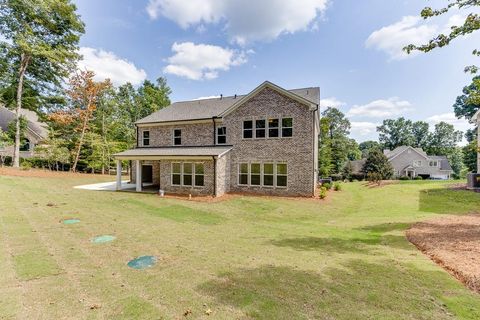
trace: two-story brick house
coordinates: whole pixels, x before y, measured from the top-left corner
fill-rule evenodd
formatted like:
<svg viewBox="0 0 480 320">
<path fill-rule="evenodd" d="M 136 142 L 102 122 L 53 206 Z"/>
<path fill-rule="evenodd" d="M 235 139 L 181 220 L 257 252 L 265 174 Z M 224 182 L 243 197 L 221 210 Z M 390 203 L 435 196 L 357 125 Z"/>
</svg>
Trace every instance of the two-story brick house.
<svg viewBox="0 0 480 320">
<path fill-rule="evenodd" d="M 319 88 L 310 88 L 287 90 L 267 81 L 246 95 L 174 103 L 137 122 L 137 147 L 115 155 L 119 173 L 121 169 L 121 160 L 130 160 L 133 164 L 131 181 L 135 183 L 137 191 L 142 191 L 142 185 L 147 183 L 157 186 L 166 193 L 220 196 L 228 192 L 239 192 L 286 196 L 315 196 L 318 167 L 318 152 L 319 108 L 320 92 Z M 121 188 L 121 177 L 117 173 L 117 189 Z"/>
</svg>

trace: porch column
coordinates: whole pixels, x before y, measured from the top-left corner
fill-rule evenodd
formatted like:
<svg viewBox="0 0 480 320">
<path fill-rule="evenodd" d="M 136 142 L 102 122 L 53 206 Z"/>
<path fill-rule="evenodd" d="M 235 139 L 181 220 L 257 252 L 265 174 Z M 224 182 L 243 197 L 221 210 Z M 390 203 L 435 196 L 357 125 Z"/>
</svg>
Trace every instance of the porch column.
<svg viewBox="0 0 480 320">
<path fill-rule="evenodd" d="M 137 192 L 141 192 L 142 190 L 142 183 L 141 160 L 135 160 L 136 166 L 136 190 Z"/>
<path fill-rule="evenodd" d="M 121 190 L 122 172 L 122 164 L 121 160 L 117 160 L 117 164 L 116 179 L 116 189 L 117 191 Z"/>
</svg>

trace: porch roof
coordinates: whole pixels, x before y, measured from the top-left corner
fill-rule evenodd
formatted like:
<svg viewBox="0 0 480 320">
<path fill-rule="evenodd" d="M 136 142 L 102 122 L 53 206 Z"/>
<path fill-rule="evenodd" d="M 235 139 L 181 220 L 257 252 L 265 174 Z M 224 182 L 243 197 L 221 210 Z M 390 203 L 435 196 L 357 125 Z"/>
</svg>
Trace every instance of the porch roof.
<svg viewBox="0 0 480 320">
<path fill-rule="evenodd" d="M 203 158 L 220 157 L 228 152 L 232 149 L 232 146 L 206 146 L 198 147 L 192 146 L 194 147 L 178 147 L 142 148 L 137 148 L 124 151 L 113 155 L 116 160 L 150 160 L 173 159 L 184 159 Z"/>
</svg>

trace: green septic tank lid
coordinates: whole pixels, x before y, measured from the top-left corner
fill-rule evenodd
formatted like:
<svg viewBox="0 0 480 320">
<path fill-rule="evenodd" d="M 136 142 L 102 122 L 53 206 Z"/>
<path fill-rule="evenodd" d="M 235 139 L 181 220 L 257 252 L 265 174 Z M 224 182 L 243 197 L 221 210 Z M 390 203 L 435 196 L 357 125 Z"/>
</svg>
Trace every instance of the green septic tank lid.
<svg viewBox="0 0 480 320">
<path fill-rule="evenodd" d="M 149 268 L 156 264 L 157 259 L 153 256 L 141 256 L 129 261 L 127 264 L 130 268 L 137 269 L 142 269 Z"/>
<path fill-rule="evenodd" d="M 63 219 L 63 224 L 67 224 L 66 225 L 79 223 L 81 221 L 78 219 L 65 219 L 64 221 Z"/>
<path fill-rule="evenodd" d="M 98 236 L 91 239 L 91 242 L 94 243 L 98 244 L 100 243 L 104 243 L 112 241 L 116 239 L 116 237 L 111 235 L 100 235 L 102 236 Z"/>
</svg>

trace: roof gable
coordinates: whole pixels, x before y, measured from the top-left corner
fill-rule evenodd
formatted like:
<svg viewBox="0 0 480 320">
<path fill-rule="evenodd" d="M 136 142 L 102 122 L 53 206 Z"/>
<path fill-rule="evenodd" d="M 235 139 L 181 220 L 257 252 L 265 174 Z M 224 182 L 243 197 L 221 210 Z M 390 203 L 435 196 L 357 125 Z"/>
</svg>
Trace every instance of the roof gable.
<svg viewBox="0 0 480 320">
<path fill-rule="evenodd" d="M 386 155 L 389 161 L 393 160 L 393 159 L 402 154 L 408 150 L 412 150 L 419 155 L 425 159 L 429 159 L 427 155 L 423 151 L 423 149 L 419 148 L 414 148 L 410 146 L 402 146 L 398 147 Z"/>
</svg>

